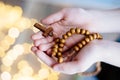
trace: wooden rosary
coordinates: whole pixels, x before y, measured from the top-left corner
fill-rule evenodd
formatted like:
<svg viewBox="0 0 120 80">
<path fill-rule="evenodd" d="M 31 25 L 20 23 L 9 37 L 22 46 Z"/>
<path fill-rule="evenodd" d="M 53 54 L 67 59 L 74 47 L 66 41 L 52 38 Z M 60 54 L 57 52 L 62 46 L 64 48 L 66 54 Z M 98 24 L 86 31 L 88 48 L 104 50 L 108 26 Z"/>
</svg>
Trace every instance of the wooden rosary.
<svg viewBox="0 0 120 80">
<path fill-rule="evenodd" d="M 65 33 L 67 34 L 63 34 L 61 40 L 60 38 L 56 38 L 55 43 L 52 48 L 52 53 L 51 57 L 56 61 L 59 63 L 66 62 L 66 61 L 70 61 L 74 60 L 74 58 L 81 49 L 85 46 L 91 41 L 95 39 L 99 39 L 98 40 L 102 39 L 102 36 L 100 34 L 96 33 L 90 34 L 91 33 L 87 30 L 78 28 L 72 28 L 67 32 Z M 80 34 L 85 36 L 82 40 L 78 42 L 75 46 L 70 49 L 70 53 L 65 56 L 62 55 L 63 50 L 66 40 L 67 39 L 73 35 L 74 34 Z M 48 37 L 46 36 L 51 36 L 52 38 L 53 34 L 53 29 L 52 27 L 46 28 L 43 24 L 39 23 L 40 24 L 36 23 L 35 22 L 34 26 L 43 32 L 43 36 Z M 101 67 L 100 62 L 97 62 L 96 65 L 96 70 L 93 72 L 86 72 L 78 73 L 81 75 L 90 76 L 98 74 L 101 70 Z"/>
</svg>

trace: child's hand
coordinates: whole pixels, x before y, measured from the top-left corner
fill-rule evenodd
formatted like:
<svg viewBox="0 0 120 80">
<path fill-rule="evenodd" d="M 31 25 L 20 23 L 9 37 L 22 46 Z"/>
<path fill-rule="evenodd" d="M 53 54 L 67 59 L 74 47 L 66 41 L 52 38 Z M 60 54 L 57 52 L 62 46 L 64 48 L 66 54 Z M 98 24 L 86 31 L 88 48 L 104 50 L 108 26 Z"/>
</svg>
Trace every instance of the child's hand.
<svg viewBox="0 0 120 80">
<path fill-rule="evenodd" d="M 93 21 L 94 16 L 95 15 L 91 14 L 85 10 L 80 8 L 67 8 L 63 9 L 60 11 L 54 14 L 53 14 L 42 20 L 40 21 L 43 23 L 49 25 L 54 26 L 55 23 L 60 25 L 63 26 L 73 26 L 83 28 L 88 30 L 93 31 L 94 27 L 93 29 L 91 26 L 92 25 L 94 20 Z"/>
</svg>

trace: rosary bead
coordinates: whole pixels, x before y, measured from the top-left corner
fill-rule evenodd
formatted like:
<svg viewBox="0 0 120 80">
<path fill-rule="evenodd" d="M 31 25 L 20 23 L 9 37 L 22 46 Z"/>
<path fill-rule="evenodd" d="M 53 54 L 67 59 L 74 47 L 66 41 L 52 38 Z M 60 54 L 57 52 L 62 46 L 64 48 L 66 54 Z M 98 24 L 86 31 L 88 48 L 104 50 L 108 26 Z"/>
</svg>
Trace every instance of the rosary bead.
<svg viewBox="0 0 120 80">
<path fill-rule="evenodd" d="M 58 48 L 58 45 L 56 44 L 54 44 L 53 48 Z"/>
<path fill-rule="evenodd" d="M 85 30 L 83 29 L 81 29 L 81 34 L 85 34 Z"/>
<path fill-rule="evenodd" d="M 67 31 L 69 32 L 66 33 L 69 38 L 72 34 L 71 33 L 71 32 Z"/>
<path fill-rule="evenodd" d="M 52 56 L 56 56 L 56 52 L 52 52 Z"/>
<path fill-rule="evenodd" d="M 62 37 L 63 39 L 67 39 L 68 37 L 65 33 Z"/>
<path fill-rule="evenodd" d="M 75 33 L 75 29 L 73 28 L 71 28 L 70 31 L 73 35 Z"/>
<path fill-rule="evenodd" d="M 61 52 L 63 51 L 63 48 L 58 48 L 58 51 Z"/>
<path fill-rule="evenodd" d="M 91 34 L 90 33 L 87 29 L 85 34 L 87 35 Z"/>
<path fill-rule="evenodd" d="M 96 33 L 97 34 L 97 38 L 100 39 L 102 39 L 102 36 L 100 34 Z"/>
<path fill-rule="evenodd" d="M 62 56 L 62 53 L 60 52 L 57 53 L 58 56 Z"/>
<path fill-rule="evenodd" d="M 64 44 L 62 43 L 59 44 L 60 47 L 64 47 Z"/>
<path fill-rule="evenodd" d="M 97 37 L 97 35 L 95 34 L 93 34 L 94 39 L 98 38 Z"/>
<path fill-rule="evenodd" d="M 94 39 L 92 35 L 89 35 L 89 39 L 92 41 Z"/>
<path fill-rule="evenodd" d="M 87 43 L 91 41 L 90 40 L 87 36 L 87 38 L 85 38 L 85 40 Z"/>
<path fill-rule="evenodd" d="M 79 51 L 80 50 L 78 46 L 75 46 L 74 49 L 75 51 Z"/>
<path fill-rule="evenodd" d="M 53 50 L 52 51 L 56 53 L 58 52 L 57 48 L 53 48 Z"/>
<path fill-rule="evenodd" d="M 59 63 L 62 63 L 63 62 L 63 58 L 61 57 L 59 57 L 58 60 Z"/>
<path fill-rule="evenodd" d="M 84 41 L 81 42 L 83 46 L 86 45 L 86 41 L 82 40 Z"/>
<path fill-rule="evenodd" d="M 97 33 L 95 33 L 97 37 L 98 38 L 99 38 L 99 34 Z"/>
<path fill-rule="evenodd" d="M 79 48 L 82 48 L 84 46 L 80 43 L 77 44 Z"/>
<path fill-rule="evenodd" d="M 60 39 L 61 44 L 62 43 L 65 43 L 65 39 Z"/>
<path fill-rule="evenodd" d="M 58 38 L 54 41 L 57 43 L 61 40 Z"/>
<path fill-rule="evenodd" d="M 80 34 L 80 28 L 76 28 L 76 33 L 79 34 Z"/>
</svg>

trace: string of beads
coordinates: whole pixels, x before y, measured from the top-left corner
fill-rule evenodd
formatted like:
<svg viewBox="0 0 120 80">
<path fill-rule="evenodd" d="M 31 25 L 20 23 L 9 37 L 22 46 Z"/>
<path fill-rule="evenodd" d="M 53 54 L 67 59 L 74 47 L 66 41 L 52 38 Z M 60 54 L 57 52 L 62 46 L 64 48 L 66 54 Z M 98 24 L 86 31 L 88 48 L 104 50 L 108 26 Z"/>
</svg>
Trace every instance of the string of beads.
<svg viewBox="0 0 120 80">
<path fill-rule="evenodd" d="M 85 36 L 84 39 L 83 39 L 74 46 L 71 50 L 73 50 L 70 52 L 75 54 L 86 45 L 91 41 L 95 39 L 102 39 L 102 36 L 100 34 L 96 33 L 90 34 L 91 33 L 87 30 L 78 28 L 72 28 L 67 32 L 65 32 L 67 33 L 63 35 L 61 39 L 59 38 L 58 37 L 55 41 L 55 43 L 52 49 L 52 54 L 53 60 L 54 58 L 57 62 L 62 63 L 64 61 L 62 55 L 63 49 L 67 38 L 68 38 L 74 34 L 80 34 Z"/>
<path fill-rule="evenodd" d="M 91 33 L 87 30 L 78 28 L 72 28 L 67 32 L 65 32 L 67 33 L 63 35 L 61 39 L 59 38 L 58 37 L 55 41 L 55 43 L 52 49 L 52 58 L 58 62 L 59 63 L 65 62 L 64 61 L 63 55 L 62 57 L 62 55 L 63 49 L 67 38 L 71 37 L 73 34 L 80 34 L 85 36 L 84 39 L 83 39 L 76 44 L 71 50 L 69 55 L 67 55 L 67 60 L 65 60 L 66 61 L 72 61 L 73 58 L 74 60 L 74 58 L 80 50 L 81 49 L 91 41 L 95 39 L 99 39 L 98 40 L 102 39 L 102 36 L 100 34 L 96 33 L 90 34 Z M 96 64 L 96 70 L 92 72 L 87 72 L 77 73 L 80 75 L 89 76 L 93 76 L 98 74 L 101 70 L 101 64 L 102 63 L 98 62 Z"/>
</svg>

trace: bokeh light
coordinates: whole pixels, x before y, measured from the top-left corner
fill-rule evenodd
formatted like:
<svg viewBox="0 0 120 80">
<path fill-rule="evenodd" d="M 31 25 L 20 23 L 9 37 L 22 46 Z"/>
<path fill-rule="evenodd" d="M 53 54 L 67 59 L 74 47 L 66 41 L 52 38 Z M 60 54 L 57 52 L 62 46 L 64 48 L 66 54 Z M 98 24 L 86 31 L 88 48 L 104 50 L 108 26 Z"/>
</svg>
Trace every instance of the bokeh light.
<svg viewBox="0 0 120 80">
<path fill-rule="evenodd" d="M 46 79 L 49 75 L 50 73 L 48 69 L 44 68 L 42 69 L 40 69 L 38 73 L 38 75 L 39 75 L 41 79 Z"/>
<path fill-rule="evenodd" d="M 1 79 L 4 80 L 11 80 L 11 74 L 8 72 L 3 72 L 1 75 Z"/>
<path fill-rule="evenodd" d="M 19 30 L 16 28 L 10 28 L 8 32 L 8 35 L 13 38 L 17 38 L 19 35 Z"/>
</svg>

